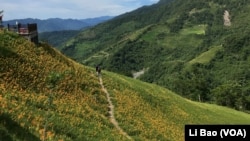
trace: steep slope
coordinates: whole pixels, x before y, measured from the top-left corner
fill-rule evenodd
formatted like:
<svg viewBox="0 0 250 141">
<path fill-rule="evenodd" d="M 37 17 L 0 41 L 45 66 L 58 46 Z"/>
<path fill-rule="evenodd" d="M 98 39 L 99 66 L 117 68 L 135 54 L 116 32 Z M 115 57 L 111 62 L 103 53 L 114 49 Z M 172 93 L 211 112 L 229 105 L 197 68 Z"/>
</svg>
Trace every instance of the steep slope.
<svg viewBox="0 0 250 141">
<path fill-rule="evenodd" d="M 39 37 L 38 35 L 40 41 L 43 41 L 48 43 L 54 47 L 58 48 L 64 45 L 70 38 L 75 37 L 79 32 L 80 34 L 81 30 L 63 30 L 65 31 L 61 31 L 47 32 L 39 33 Z"/>
<path fill-rule="evenodd" d="M 91 69 L 82 66 L 65 57 L 55 50 L 46 44 L 42 44 L 37 46 L 12 33 L 4 33 L 0 32 L 0 61 L 1 65 L 0 72 L 0 99 L 1 103 L 0 118 L 1 140 L 28 140 L 32 141 L 37 140 L 42 140 L 44 136 L 44 130 L 46 125 L 46 138 L 50 140 L 89 140 L 93 139 L 100 140 L 104 138 L 108 140 L 121 140 L 125 138 L 114 130 L 111 123 L 107 119 L 106 115 L 107 113 L 106 96 L 101 90 L 97 78 Z"/>
<path fill-rule="evenodd" d="M 249 68 L 250 61 L 248 56 L 249 52 L 249 28 L 250 18 L 248 17 L 250 2 L 249 0 L 241 1 L 232 0 L 228 1 L 222 0 L 202 0 L 198 1 L 192 0 L 181 0 L 167 1 L 161 0 L 158 4 L 140 8 L 132 12 L 117 17 L 110 21 L 84 31 L 70 41 L 63 47 L 62 52 L 81 63 L 91 66 L 98 64 L 102 64 L 107 70 L 133 77 L 132 74 L 143 70 L 147 70 L 139 79 L 148 82 L 157 84 L 168 88 L 183 96 L 193 100 L 213 102 L 222 105 L 245 111 L 250 110 L 250 97 L 249 93 L 250 89 Z"/>
<path fill-rule="evenodd" d="M 147 26 L 154 23 L 159 22 L 160 19 L 166 15 L 163 10 L 167 9 L 170 6 L 159 4 L 151 6 L 146 6 L 138 9 L 134 12 L 130 12 L 123 15 L 118 16 L 107 22 L 98 25 L 83 32 L 76 37 L 73 38 L 63 47 L 62 52 L 67 55 L 79 61 L 83 61 L 88 58 L 93 56 L 99 56 L 99 51 L 101 59 L 106 57 L 101 54 L 101 51 L 111 50 L 113 49 L 112 53 L 117 50 L 117 43 L 122 43 L 126 41 L 126 37 L 131 34 L 136 30 L 138 30 Z M 157 15 L 151 16 L 144 16 L 147 15 L 151 15 L 151 13 L 157 13 Z M 173 1 L 171 0 L 165 0 L 164 4 Z"/>
<path fill-rule="evenodd" d="M 109 72 L 105 72 L 103 76 L 104 84 L 108 90 L 111 95 L 113 102 L 115 106 L 115 115 L 121 126 L 130 136 L 136 140 L 177 140 L 182 141 L 184 137 L 184 124 L 189 124 L 247 124 L 250 117 L 249 114 L 242 113 L 228 108 L 215 105 L 195 102 L 185 99 L 166 89 L 152 84 L 146 83 L 127 77 Z M 241 118 L 237 117 L 238 114 L 242 116 Z"/>
<path fill-rule="evenodd" d="M 104 71 L 100 80 L 96 75 L 93 68 L 85 67 L 67 58 L 51 47 L 45 44 L 35 45 L 13 33 L 5 32 L 0 31 L 0 100 L 0 139 L 5 141 L 18 140 L 33 141 L 46 139 L 47 140 L 65 140 L 69 141 L 82 140 L 127 140 L 131 138 L 133 140 L 163 140 L 182 141 L 184 137 L 184 124 L 246 124 L 250 122 L 250 118 L 249 114 L 244 113 L 227 108 L 214 105 L 198 103 L 185 99 L 166 89 L 161 87 L 116 74 Z M 128 135 L 128 139 L 109 121 L 110 102 L 113 107 L 114 116 L 119 126 Z M 106 97 L 107 92 L 111 97 Z"/>
</svg>

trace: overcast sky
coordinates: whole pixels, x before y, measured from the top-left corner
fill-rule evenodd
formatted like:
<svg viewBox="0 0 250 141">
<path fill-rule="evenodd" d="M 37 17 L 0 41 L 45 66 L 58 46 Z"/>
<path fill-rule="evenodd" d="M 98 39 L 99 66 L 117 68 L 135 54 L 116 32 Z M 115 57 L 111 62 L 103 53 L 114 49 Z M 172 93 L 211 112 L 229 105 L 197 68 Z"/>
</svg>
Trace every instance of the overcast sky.
<svg viewBox="0 0 250 141">
<path fill-rule="evenodd" d="M 150 5 L 158 2 L 160 0 L 0 0 L 0 11 L 4 9 L 4 15 L 3 20 L 30 18 L 46 19 L 51 18 L 63 18 L 82 19 L 98 17 L 103 16 L 116 16 L 136 9 L 142 6 L 146 5 Z"/>
</svg>

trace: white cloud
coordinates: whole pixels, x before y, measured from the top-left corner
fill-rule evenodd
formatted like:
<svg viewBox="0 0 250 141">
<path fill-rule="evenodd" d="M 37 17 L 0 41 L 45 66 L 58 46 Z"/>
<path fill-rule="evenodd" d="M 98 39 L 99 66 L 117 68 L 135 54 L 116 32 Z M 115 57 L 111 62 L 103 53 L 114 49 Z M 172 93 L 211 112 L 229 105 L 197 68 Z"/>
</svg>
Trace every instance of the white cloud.
<svg viewBox="0 0 250 141">
<path fill-rule="evenodd" d="M 160 0 L 41 0 L 37 1 L 31 0 L 0 0 L 1 5 L 0 6 L 0 10 L 3 9 L 4 11 L 4 18 L 8 20 L 10 19 L 23 18 L 38 18 L 43 19 L 60 17 L 58 18 L 73 18 L 77 19 L 90 18 L 101 16 L 107 16 L 105 15 L 113 16 L 121 14 L 135 9 L 144 5 L 152 4 L 157 2 Z"/>
</svg>

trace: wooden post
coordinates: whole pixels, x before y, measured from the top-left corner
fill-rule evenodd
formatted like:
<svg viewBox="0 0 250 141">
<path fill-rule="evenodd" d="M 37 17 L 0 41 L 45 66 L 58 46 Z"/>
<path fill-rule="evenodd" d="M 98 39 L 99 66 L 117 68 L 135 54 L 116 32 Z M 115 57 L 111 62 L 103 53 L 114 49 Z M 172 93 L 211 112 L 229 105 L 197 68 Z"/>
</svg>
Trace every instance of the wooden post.
<svg viewBox="0 0 250 141">
<path fill-rule="evenodd" d="M 3 11 L 0 11 L 0 29 L 4 28 L 3 27 L 2 21 L 3 15 L 2 16 Z"/>
<path fill-rule="evenodd" d="M 21 24 L 19 23 L 18 22 L 17 28 L 17 32 L 20 33 Z"/>
</svg>

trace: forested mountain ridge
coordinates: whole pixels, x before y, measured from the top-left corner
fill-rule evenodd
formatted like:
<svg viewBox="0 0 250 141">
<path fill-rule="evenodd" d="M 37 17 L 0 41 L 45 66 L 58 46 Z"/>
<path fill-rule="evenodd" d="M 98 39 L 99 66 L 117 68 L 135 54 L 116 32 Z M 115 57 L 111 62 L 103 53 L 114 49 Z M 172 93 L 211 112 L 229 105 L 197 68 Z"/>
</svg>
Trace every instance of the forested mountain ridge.
<svg viewBox="0 0 250 141">
<path fill-rule="evenodd" d="M 77 34 L 81 32 L 81 30 L 65 30 L 61 31 L 57 31 L 47 32 L 43 32 L 39 34 L 39 39 L 40 41 L 49 43 L 50 45 L 56 48 L 63 46 L 65 43 L 66 42 L 71 38 L 77 36 Z"/>
<path fill-rule="evenodd" d="M 244 0 L 239 1 L 233 0 L 202 0 L 198 1 L 192 0 L 180 0 L 166 1 L 162 0 L 154 5 L 140 8 L 134 11 L 117 17 L 109 21 L 84 31 L 65 45 L 61 51 L 65 54 L 86 65 L 93 66 L 97 64 L 102 64 L 105 69 L 133 77 L 133 73 L 140 71 L 145 73 L 138 78 L 144 81 L 154 83 L 168 88 L 187 98 L 194 100 L 206 102 L 211 102 L 241 110 L 250 110 L 250 69 L 249 46 L 250 32 L 249 28 L 250 19 L 248 15 L 249 12 L 250 0 Z"/>
<path fill-rule="evenodd" d="M 64 19 L 54 18 L 45 20 L 33 19 L 32 19 L 13 20 L 9 22 L 12 23 L 16 21 L 20 21 L 21 23 L 25 23 L 34 22 L 38 24 L 39 36 L 39 40 L 47 42 L 54 47 L 58 48 L 59 47 L 65 44 L 65 42 L 69 40 L 68 39 L 73 37 L 77 35 L 78 33 L 87 28 L 93 27 L 93 26 L 106 21 L 113 18 L 112 16 L 102 16 L 102 17 L 83 19 Z M 4 22 L 7 23 L 8 21 Z"/>
<path fill-rule="evenodd" d="M 78 30 L 90 27 L 98 24 L 99 23 L 106 21 L 113 18 L 114 17 L 108 16 L 105 16 L 101 17 L 84 19 L 64 19 L 58 18 L 40 19 L 29 18 L 23 19 L 16 19 L 5 21 L 3 23 L 7 28 L 7 24 L 16 24 L 16 22 L 18 22 L 22 24 L 33 23 L 37 23 L 38 27 L 38 31 L 39 33 L 46 32 L 60 31 L 67 30 Z"/>
</svg>

